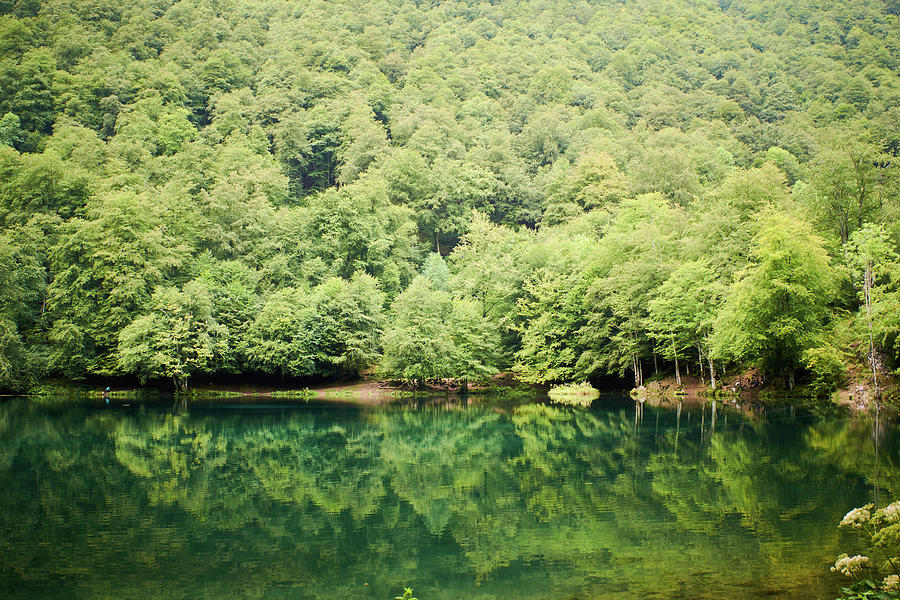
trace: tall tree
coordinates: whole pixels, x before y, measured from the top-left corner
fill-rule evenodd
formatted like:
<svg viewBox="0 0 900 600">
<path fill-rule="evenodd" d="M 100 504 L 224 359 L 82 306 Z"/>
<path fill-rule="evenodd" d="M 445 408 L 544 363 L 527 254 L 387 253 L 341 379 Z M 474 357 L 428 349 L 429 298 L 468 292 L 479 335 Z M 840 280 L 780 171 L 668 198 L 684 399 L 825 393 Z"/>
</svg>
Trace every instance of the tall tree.
<svg viewBox="0 0 900 600">
<path fill-rule="evenodd" d="M 704 357 L 707 361 L 711 387 L 716 388 L 716 372 L 710 345 L 714 322 L 720 308 L 725 289 L 715 273 L 704 260 L 685 262 L 676 268 L 665 282 L 661 285 L 648 305 L 648 323 L 657 343 L 667 357 L 685 355 L 689 348 L 696 348 L 702 376 Z"/>
<path fill-rule="evenodd" d="M 729 292 L 722 310 L 716 321 L 713 342 L 713 354 L 722 358 L 745 361 L 758 366 L 768 375 L 784 374 L 788 389 L 794 388 L 795 371 L 801 364 L 803 351 L 815 345 L 830 316 L 829 305 L 836 297 L 837 277 L 821 238 L 813 234 L 808 224 L 792 215 L 770 212 L 763 217 L 760 231 L 754 238 L 751 251 L 752 263 L 741 273 Z"/>
<path fill-rule="evenodd" d="M 433 254 L 430 268 L 414 279 L 407 290 L 398 296 L 392 304 L 390 324 L 385 330 L 382 340 L 383 352 L 380 369 L 385 375 L 419 383 L 454 377 L 463 381 L 483 379 L 496 372 L 499 358 L 499 334 L 496 324 L 486 318 L 482 304 L 472 299 L 455 299 L 441 284 L 448 281 L 449 272 L 438 255 Z"/>
<path fill-rule="evenodd" d="M 188 250 L 180 241 L 166 235 L 161 207 L 146 197 L 130 193 L 116 193 L 101 198 L 88 207 L 86 219 L 74 219 L 61 226 L 58 244 L 54 247 L 51 256 L 52 280 L 48 289 L 47 308 L 53 320 L 49 335 L 54 345 L 51 360 L 52 370 L 71 376 L 118 373 L 119 369 L 116 353 L 119 332 L 144 310 L 154 287 L 174 276 L 183 264 Z"/>
<path fill-rule="evenodd" d="M 222 359 L 228 347 L 228 329 L 214 320 L 211 293 L 204 283 L 195 281 L 187 283 L 182 290 L 172 287 L 159 288 L 154 292 L 147 308 L 148 312 L 138 317 L 119 333 L 118 360 L 120 368 L 127 373 L 136 373 L 144 384 L 150 379 L 166 378 L 171 380 L 175 389 L 183 392 L 187 390 L 190 379 L 194 374 L 213 371 L 222 364 Z"/>
<path fill-rule="evenodd" d="M 874 303 L 879 302 L 882 306 L 886 298 L 884 287 L 880 285 L 887 275 L 896 273 L 898 257 L 893 245 L 883 227 L 867 223 L 863 228 L 858 230 L 852 234 L 848 244 L 848 257 L 854 276 L 854 284 L 858 287 L 861 302 L 860 313 L 864 319 L 867 339 L 869 367 L 872 373 L 875 399 L 879 399 L 879 385 L 878 376 L 879 366 L 878 353 L 884 350 L 881 343 L 887 338 L 884 331 L 886 323 L 875 323 L 875 314 Z M 879 330 L 879 343 L 876 344 L 876 330 Z"/>
<path fill-rule="evenodd" d="M 653 351 L 647 312 L 650 300 L 658 287 L 668 278 L 673 262 L 679 258 L 679 238 L 682 225 L 681 209 L 673 207 L 661 194 L 652 193 L 625 200 L 617 207 L 612 216 L 613 220 L 599 244 L 602 265 L 599 275 L 587 291 L 589 311 L 587 324 L 579 334 L 588 341 L 586 350 L 578 360 L 588 373 L 603 371 L 622 375 L 629 370 L 633 373 L 636 388 L 643 385 L 643 362 Z M 677 344 L 672 357 L 678 356 Z"/>
<path fill-rule="evenodd" d="M 417 276 L 406 290 L 398 296 L 392 304 L 390 324 L 385 330 L 382 343 L 384 353 L 380 365 L 381 372 L 389 376 L 416 382 L 421 382 L 454 377 L 452 356 L 456 350 L 447 325 L 448 317 L 452 309 L 451 299 L 448 292 L 435 289 L 431 281 L 423 276 Z"/>
<path fill-rule="evenodd" d="M 357 273 L 348 281 L 338 278 L 331 278 L 308 291 L 296 288 L 287 288 L 271 294 L 250 326 L 240 346 L 240 350 L 251 367 L 262 372 L 294 377 L 358 375 L 360 371 L 376 362 L 379 356 L 378 344 L 382 329 L 384 296 L 375 279 L 362 273 Z"/>
<path fill-rule="evenodd" d="M 864 222 L 876 216 L 879 208 L 876 191 L 881 153 L 879 147 L 869 141 L 858 131 L 841 131 L 833 133 L 826 148 L 815 156 L 809 166 L 815 193 L 811 198 L 816 215 L 829 228 L 836 232 L 842 244 L 846 244 L 853 232 L 861 228 Z"/>
</svg>

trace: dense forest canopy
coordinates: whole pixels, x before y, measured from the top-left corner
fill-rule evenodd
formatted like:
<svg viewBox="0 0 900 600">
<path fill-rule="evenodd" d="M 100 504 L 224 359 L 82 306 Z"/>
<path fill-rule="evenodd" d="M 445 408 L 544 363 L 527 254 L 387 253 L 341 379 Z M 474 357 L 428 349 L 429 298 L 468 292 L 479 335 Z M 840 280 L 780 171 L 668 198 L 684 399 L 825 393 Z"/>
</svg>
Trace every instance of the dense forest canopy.
<svg viewBox="0 0 900 600">
<path fill-rule="evenodd" d="M 614 373 L 640 384 L 647 369 L 693 362 L 712 383 L 721 364 L 756 368 L 793 386 L 795 371 L 822 391 L 839 384 L 848 357 L 887 371 L 900 365 L 898 154 L 900 150 L 898 1 L 698 0 L 464 2 L 217 0 L 0 1 L 0 387 L 21 389 L 44 377 L 136 376 L 143 380 L 170 379 L 181 388 L 195 374 L 252 373 L 288 377 L 342 377 L 376 365 L 387 375 L 417 380 L 451 377 L 478 379 L 511 368 L 527 381 L 572 381 Z"/>
</svg>

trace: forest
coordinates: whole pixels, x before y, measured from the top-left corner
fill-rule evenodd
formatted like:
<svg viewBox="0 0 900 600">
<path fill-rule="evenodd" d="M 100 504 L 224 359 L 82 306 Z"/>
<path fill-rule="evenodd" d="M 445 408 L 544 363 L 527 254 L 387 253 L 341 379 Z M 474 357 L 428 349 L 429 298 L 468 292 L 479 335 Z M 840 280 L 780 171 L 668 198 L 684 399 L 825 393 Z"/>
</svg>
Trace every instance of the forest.
<svg viewBox="0 0 900 600">
<path fill-rule="evenodd" d="M 638 387 L 657 370 L 680 374 L 688 366 L 714 388 L 724 372 L 753 370 L 775 385 L 827 394 L 853 377 L 876 384 L 900 368 L 900 171 L 900 43 L 897 0 L 501 0 L 489 1 L 336 0 L 0 0 L 0 388 L 19 392 L 51 377 L 80 381 L 121 376 L 186 390 L 191 378 L 245 375 L 283 380 L 353 378 L 363 372 L 418 383 L 441 379 L 478 380 L 508 370 L 527 383 L 562 383 L 618 377 Z"/>
</svg>

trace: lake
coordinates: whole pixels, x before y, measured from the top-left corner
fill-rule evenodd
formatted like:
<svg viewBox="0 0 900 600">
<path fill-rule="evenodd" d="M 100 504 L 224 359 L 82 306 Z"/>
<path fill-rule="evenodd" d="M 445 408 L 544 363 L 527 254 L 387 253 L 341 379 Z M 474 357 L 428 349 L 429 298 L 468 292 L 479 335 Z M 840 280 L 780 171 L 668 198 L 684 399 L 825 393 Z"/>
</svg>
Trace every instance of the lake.
<svg viewBox="0 0 900 600">
<path fill-rule="evenodd" d="M 0 404 L 0 598 L 131 598 L 392 599 L 410 585 L 419 600 L 462 599 L 832 598 L 844 580 L 828 571 L 838 553 L 854 549 L 854 535 L 835 527 L 847 510 L 870 501 L 889 502 L 897 497 L 900 474 L 896 425 L 865 419 L 812 417 L 789 409 L 687 405 L 678 410 L 636 404 L 627 397 L 601 397 L 591 409 L 433 401 L 374 407 L 344 403 L 190 404 L 85 401 L 76 405 L 15 399 Z"/>
</svg>

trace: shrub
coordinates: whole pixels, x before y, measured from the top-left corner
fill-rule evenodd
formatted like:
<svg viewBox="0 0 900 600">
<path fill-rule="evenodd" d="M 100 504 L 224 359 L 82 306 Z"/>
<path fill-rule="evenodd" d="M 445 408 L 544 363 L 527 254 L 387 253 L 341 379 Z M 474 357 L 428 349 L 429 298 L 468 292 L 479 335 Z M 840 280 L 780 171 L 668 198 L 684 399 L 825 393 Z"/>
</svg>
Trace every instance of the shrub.
<svg viewBox="0 0 900 600">
<path fill-rule="evenodd" d="M 831 571 L 841 573 L 855 580 L 855 584 L 842 589 L 841 600 L 854 600 L 864 598 L 900 598 L 900 500 L 872 512 L 873 503 L 852 510 L 846 514 L 838 527 L 848 527 L 859 531 L 864 537 L 871 557 L 859 554 L 851 556 L 845 553 L 838 556 Z"/>
</svg>

